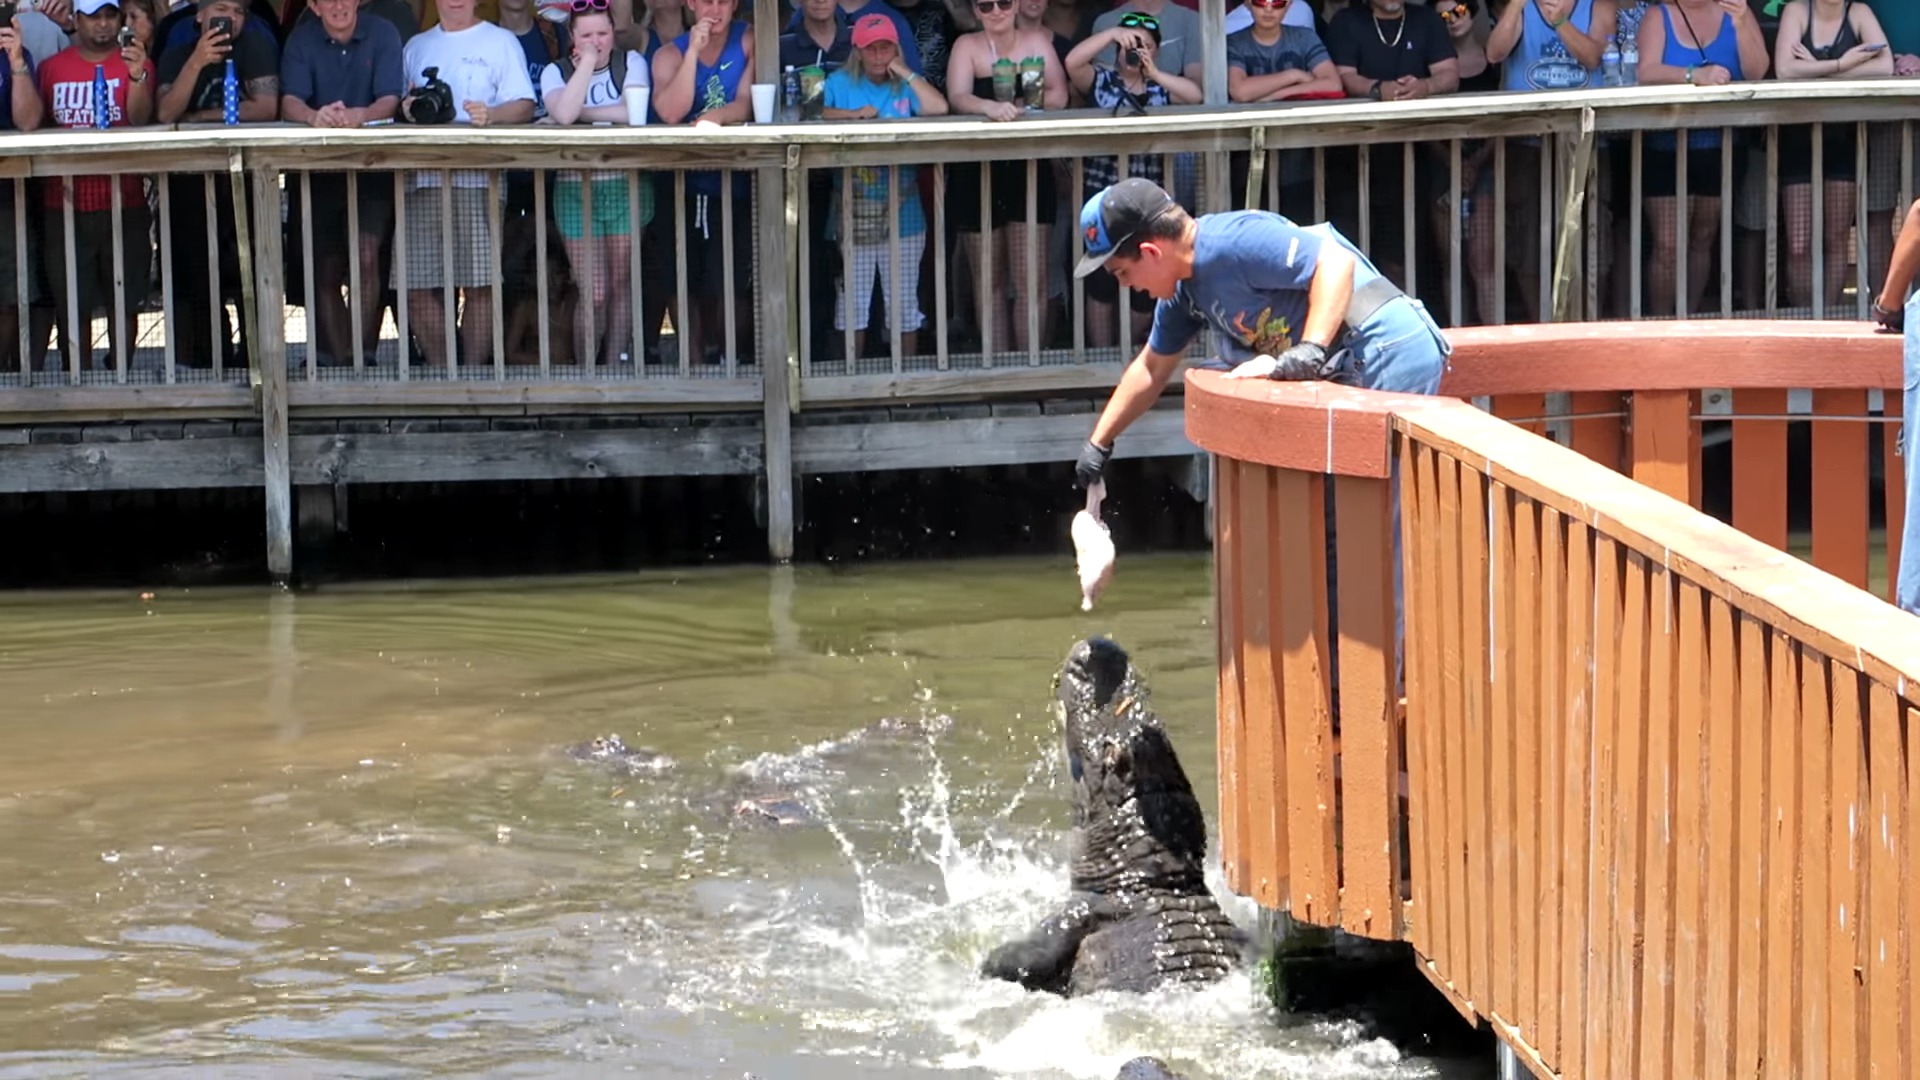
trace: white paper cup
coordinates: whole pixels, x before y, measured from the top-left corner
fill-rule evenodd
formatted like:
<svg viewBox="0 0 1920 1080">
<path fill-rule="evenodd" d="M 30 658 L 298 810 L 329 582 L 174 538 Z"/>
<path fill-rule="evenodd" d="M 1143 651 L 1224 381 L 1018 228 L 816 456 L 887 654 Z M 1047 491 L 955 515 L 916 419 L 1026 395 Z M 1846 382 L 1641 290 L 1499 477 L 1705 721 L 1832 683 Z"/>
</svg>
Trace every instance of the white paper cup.
<svg viewBox="0 0 1920 1080">
<path fill-rule="evenodd" d="M 773 123 L 774 117 L 775 95 L 777 87 L 773 84 L 752 84 L 751 89 L 754 123 L 765 124 Z"/>
<path fill-rule="evenodd" d="M 650 89 L 646 87 L 635 87 L 624 90 L 623 97 L 627 111 L 627 119 L 630 126 L 642 126 L 646 124 L 650 97 Z"/>
</svg>

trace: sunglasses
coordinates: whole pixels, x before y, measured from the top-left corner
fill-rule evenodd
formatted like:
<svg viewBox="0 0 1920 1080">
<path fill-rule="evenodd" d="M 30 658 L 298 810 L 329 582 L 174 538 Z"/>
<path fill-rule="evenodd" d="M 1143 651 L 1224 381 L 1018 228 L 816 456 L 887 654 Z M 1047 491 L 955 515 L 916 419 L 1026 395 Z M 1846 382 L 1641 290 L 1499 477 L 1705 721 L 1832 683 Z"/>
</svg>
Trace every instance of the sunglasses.
<svg viewBox="0 0 1920 1080">
<path fill-rule="evenodd" d="M 1131 29 L 1135 28 L 1145 30 L 1157 36 L 1161 28 L 1158 19 L 1153 16 L 1136 13 L 1128 13 L 1119 21 L 1118 26 Z M 1281 0 L 1282 4 L 1287 0 Z"/>
<path fill-rule="evenodd" d="M 1281 9 L 1287 7 L 1291 0 L 1248 0 L 1249 6 L 1254 7 L 1273 9 Z"/>
<path fill-rule="evenodd" d="M 1015 0 L 977 0 L 975 7 L 979 13 L 985 14 L 997 9 L 1004 12 L 1013 9 Z"/>
<path fill-rule="evenodd" d="M 610 10 L 609 0 L 571 0 L 570 5 L 571 11 L 575 14 L 597 11 L 605 12 Z"/>
</svg>

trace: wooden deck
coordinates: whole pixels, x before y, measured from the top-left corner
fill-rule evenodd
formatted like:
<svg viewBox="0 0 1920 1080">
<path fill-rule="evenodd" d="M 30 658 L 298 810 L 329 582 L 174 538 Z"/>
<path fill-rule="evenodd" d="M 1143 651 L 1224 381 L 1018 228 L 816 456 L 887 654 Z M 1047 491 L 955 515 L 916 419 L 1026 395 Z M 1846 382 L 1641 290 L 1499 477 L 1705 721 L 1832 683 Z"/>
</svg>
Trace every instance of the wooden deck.
<svg viewBox="0 0 1920 1080">
<path fill-rule="evenodd" d="M 1229 886 L 1307 922 L 1412 945 L 1423 970 L 1469 1019 L 1486 1023 L 1542 1077 L 1912 1077 L 1920 1067 L 1914 854 L 1920 819 L 1911 737 L 1920 691 L 1920 621 L 1863 591 L 1873 497 L 1882 498 L 1889 537 L 1899 533 L 1898 481 L 1873 493 L 1866 470 L 1868 438 L 1891 438 L 1899 394 L 1877 394 L 1888 415 L 1868 416 L 1867 393 L 1897 386 L 1897 342 L 1857 326 L 1732 328 L 1692 324 L 1622 328 L 1562 327 L 1464 334 L 1450 387 L 1493 396 L 1493 413 L 1536 417 L 1548 385 L 1612 402 L 1557 433 L 1592 457 L 1462 403 L 1314 386 L 1240 385 L 1199 373 L 1188 379 L 1189 433 L 1218 459 L 1219 736 L 1222 852 Z M 1787 536 L 1784 467 L 1788 388 L 1811 385 L 1814 468 L 1812 566 L 1755 536 Z M 1737 529 L 1695 511 L 1699 386 L 1732 386 L 1732 454 Z M 1404 694 L 1394 675 L 1395 545 L 1405 583 Z M 1321 489 L 1335 489 L 1337 580 L 1329 592 Z M 1403 528 L 1390 528 L 1391 476 L 1398 476 Z"/>
</svg>

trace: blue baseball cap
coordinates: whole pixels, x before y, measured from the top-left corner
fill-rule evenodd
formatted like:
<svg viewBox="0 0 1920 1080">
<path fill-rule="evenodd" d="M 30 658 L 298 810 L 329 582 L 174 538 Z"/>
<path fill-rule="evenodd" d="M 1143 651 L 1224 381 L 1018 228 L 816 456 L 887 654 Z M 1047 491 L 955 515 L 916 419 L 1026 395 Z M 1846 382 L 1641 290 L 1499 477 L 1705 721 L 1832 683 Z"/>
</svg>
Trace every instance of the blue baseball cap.
<svg viewBox="0 0 1920 1080">
<path fill-rule="evenodd" d="M 1116 250 L 1125 245 L 1168 209 L 1176 205 L 1172 196 L 1158 185 L 1145 178 L 1128 178 L 1102 190 L 1086 201 L 1081 211 L 1079 223 L 1084 239 L 1085 253 L 1076 266 L 1075 277 L 1084 277 L 1102 267 Z"/>
</svg>

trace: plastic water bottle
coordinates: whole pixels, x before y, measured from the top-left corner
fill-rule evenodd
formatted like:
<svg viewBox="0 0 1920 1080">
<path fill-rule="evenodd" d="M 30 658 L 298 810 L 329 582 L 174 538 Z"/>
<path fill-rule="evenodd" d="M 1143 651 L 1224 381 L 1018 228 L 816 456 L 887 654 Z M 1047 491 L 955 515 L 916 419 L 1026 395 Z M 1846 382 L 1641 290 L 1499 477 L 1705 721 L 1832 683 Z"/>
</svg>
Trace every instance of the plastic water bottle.
<svg viewBox="0 0 1920 1080">
<path fill-rule="evenodd" d="M 1622 85 L 1631 86 L 1637 85 L 1637 71 L 1639 56 L 1636 36 L 1628 36 L 1622 44 Z"/>
<path fill-rule="evenodd" d="M 228 58 L 225 62 L 223 81 L 222 115 L 223 123 L 227 125 L 237 125 L 239 121 L 238 111 L 239 103 L 239 88 L 233 58 Z"/>
<path fill-rule="evenodd" d="M 94 126 L 99 129 L 106 129 L 111 126 L 112 102 L 103 65 L 95 64 L 92 93 L 94 117 Z"/>
<path fill-rule="evenodd" d="M 782 79 L 781 118 L 782 123 L 797 123 L 800 118 L 800 88 L 799 79 L 795 66 L 786 65 Z"/>
<path fill-rule="evenodd" d="M 1609 38 L 1602 57 L 1602 71 L 1603 85 L 1609 87 L 1623 86 L 1622 57 L 1621 49 Z"/>
</svg>

